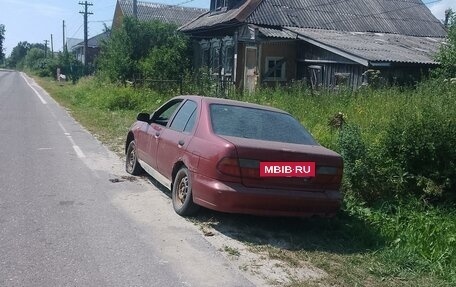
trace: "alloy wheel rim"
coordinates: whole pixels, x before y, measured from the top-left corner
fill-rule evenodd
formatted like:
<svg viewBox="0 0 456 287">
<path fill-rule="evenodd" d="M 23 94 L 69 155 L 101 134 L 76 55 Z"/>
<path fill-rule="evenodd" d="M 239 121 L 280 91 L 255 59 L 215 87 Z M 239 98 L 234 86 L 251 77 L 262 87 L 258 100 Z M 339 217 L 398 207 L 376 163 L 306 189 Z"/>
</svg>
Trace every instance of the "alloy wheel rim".
<svg viewBox="0 0 456 287">
<path fill-rule="evenodd" d="M 186 176 L 184 177 L 183 177 L 179 183 L 177 194 L 177 200 L 181 205 L 184 203 L 187 196 L 188 190 L 188 177 Z"/>
<path fill-rule="evenodd" d="M 129 171 L 132 171 L 133 169 L 134 163 L 136 159 L 135 149 L 133 147 L 130 153 L 128 164 Z"/>
</svg>

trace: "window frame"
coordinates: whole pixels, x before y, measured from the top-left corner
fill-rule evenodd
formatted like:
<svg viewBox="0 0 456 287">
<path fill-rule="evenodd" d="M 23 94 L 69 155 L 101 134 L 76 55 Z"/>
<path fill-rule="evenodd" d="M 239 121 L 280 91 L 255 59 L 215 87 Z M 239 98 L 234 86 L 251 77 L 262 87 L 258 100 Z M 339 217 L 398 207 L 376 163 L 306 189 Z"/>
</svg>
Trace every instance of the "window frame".
<svg viewBox="0 0 456 287">
<path fill-rule="evenodd" d="M 214 11 L 221 11 L 227 8 L 228 4 L 228 0 L 215 0 L 214 7 Z"/>
<path fill-rule="evenodd" d="M 281 77 L 276 77 L 275 75 L 276 71 L 275 70 L 273 76 L 265 77 L 264 81 L 286 81 L 286 60 L 282 63 L 281 70 Z M 272 61 L 274 61 L 274 65 L 279 61 L 284 60 L 284 57 L 271 56 L 267 56 L 265 59 L 265 70 L 264 72 L 265 74 L 269 72 L 269 63 Z"/>
<path fill-rule="evenodd" d="M 195 128 L 197 124 L 197 116 L 198 106 L 197 102 L 196 102 L 192 100 L 186 100 L 184 101 L 183 101 L 174 114 L 168 126 L 168 129 L 178 132 L 183 133 L 191 134 Z M 178 116 L 179 112 L 181 112 L 185 105 L 190 102 L 194 104 L 195 105 L 195 109 L 194 110 L 187 119 L 184 126 L 182 130 L 173 128 L 172 126 L 175 121 L 177 116 Z M 187 127 L 190 121 L 195 114 L 195 118 L 193 126 L 191 130 L 187 130 Z"/>
<path fill-rule="evenodd" d="M 174 117 L 179 110 L 185 100 L 183 99 L 177 99 L 167 103 L 155 111 L 151 117 L 151 123 L 154 123 L 167 128 L 174 119 Z M 169 109 L 176 104 L 178 104 L 173 112 L 171 112 L 171 113 L 167 119 L 163 118 L 160 118 L 161 115 Z"/>
</svg>

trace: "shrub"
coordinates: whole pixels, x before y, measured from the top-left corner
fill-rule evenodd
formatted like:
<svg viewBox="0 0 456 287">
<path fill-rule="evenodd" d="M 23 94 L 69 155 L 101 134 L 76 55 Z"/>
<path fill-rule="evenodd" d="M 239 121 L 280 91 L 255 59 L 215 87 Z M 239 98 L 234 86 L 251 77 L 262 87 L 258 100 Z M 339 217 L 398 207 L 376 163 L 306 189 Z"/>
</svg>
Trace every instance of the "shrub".
<svg viewBox="0 0 456 287">
<path fill-rule="evenodd" d="M 108 41 L 104 43 L 98 63 L 99 71 L 100 75 L 106 77 L 112 82 L 120 82 L 124 83 L 138 77 L 142 78 L 165 79 L 177 79 L 189 65 L 189 47 L 187 37 L 176 31 L 177 27 L 174 25 L 163 23 L 159 21 L 145 22 L 141 22 L 133 18 L 125 18 L 121 28 L 114 31 Z"/>
<path fill-rule="evenodd" d="M 450 11 L 450 17 L 448 33 L 448 40 L 446 45 L 442 45 L 441 49 L 437 55 L 437 59 L 441 64 L 440 68 L 438 69 L 438 73 L 444 77 L 452 78 L 456 77 L 456 13 Z"/>
<path fill-rule="evenodd" d="M 378 156 L 379 150 L 372 146 L 368 146 L 365 142 L 362 137 L 360 128 L 353 124 L 345 124 L 340 131 L 338 141 L 338 147 L 344 160 L 344 190 L 351 193 L 365 202 L 372 203 L 380 199 L 386 199 L 391 196 L 391 181 L 389 176 L 384 176 L 389 173 L 381 168 L 385 166 L 382 161 L 382 158 Z"/>
<path fill-rule="evenodd" d="M 413 193 L 419 197 L 432 200 L 445 198 L 454 201 L 455 197 L 454 190 L 456 187 L 456 151 L 455 147 L 456 139 L 456 119 L 432 107 L 419 113 L 406 113 L 396 116 L 391 122 L 388 128 L 384 142 L 385 154 L 386 158 L 393 160 L 399 165 L 406 174 L 406 191 Z"/>
</svg>

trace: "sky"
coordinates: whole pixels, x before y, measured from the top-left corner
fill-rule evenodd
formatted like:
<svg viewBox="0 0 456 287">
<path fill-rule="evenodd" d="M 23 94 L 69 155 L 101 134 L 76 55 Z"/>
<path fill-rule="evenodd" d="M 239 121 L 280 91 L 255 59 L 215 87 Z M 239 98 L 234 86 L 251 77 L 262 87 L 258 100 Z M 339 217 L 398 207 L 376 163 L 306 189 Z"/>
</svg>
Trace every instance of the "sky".
<svg viewBox="0 0 456 287">
<path fill-rule="evenodd" d="M 63 36 L 62 21 L 65 20 L 66 28 L 66 37 L 83 39 L 83 15 L 78 12 L 83 9 L 78 0 L 0 0 L 0 24 L 6 25 L 6 32 L 4 46 L 6 49 L 5 54 L 9 56 L 13 48 L 21 41 L 26 41 L 30 43 L 44 43 L 45 40 L 51 41 L 51 34 L 53 35 L 54 51 L 58 51 L 62 50 L 63 42 Z M 108 26 L 111 26 L 115 8 L 116 0 L 93 0 L 89 1 L 94 5 L 88 8 L 94 14 L 89 16 L 89 37 L 95 36 L 103 31 L 103 22 Z M 456 0 L 424 0 L 430 9 L 439 20 L 444 19 L 444 10 L 451 8 L 456 12 Z M 148 2 L 160 3 L 173 5 L 180 4 L 184 6 L 193 7 L 208 8 L 211 0 L 145 0 Z"/>
</svg>

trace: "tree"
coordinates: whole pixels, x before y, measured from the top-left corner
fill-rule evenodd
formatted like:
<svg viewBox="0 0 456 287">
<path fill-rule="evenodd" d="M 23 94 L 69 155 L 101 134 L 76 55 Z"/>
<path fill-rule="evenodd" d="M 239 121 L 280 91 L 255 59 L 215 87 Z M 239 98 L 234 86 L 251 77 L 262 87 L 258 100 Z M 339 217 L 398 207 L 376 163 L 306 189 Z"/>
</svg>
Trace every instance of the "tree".
<svg viewBox="0 0 456 287">
<path fill-rule="evenodd" d="M 38 70 L 41 68 L 42 60 L 46 59 L 45 58 L 45 55 L 44 50 L 37 48 L 31 48 L 27 53 L 26 57 L 25 58 L 25 65 L 29 68 L 34 70 Z"/>
<path fill-rule="evenodd" d="M 24 59 L 30 49 L 31 45 L 28 42 L 24 41 L 25 42 L 20 42 L 14 47 L 8 60 L 8 66 L 12 68 L 21 68 Z"/>
<path fill-rule="evenodd" d="M 5 25 L 1 24 L 0 25 L 0 63 L 3 63 L 5 58 L 4 50 L 3 45 L 3 41 L 4 43 L 6 28 L 5 30 Z"/>
<path fill-rule="evenodd" d="M 125 18 L 121 28 L 113 31 L 110 38 L 102 47 L 102 51 L 99 60 L 98 65 L 100 73 L 106 76 L 112 81 L 119 81 L 124 82 L 128 80 L 132 80 L 135 76 L 152 78 L 157 79 L 176 79 L 189 64 L 188 57 L 188 41 L 187 37 L 177 31 L 177 26 L 157 21 L 149 22 L 141 22 L 133 18 Z"/>
<path fill-rule="evenodd" d="M 442 64 L 438 71 L 442 76 L 452 78 L 456 78 L 456 13 L 449 11 L 450 15 L 448 25 L 448 35 L 447 44 L 443 45 L 442 46 L 437 56 L 438 61 Z"/>
</svg>

